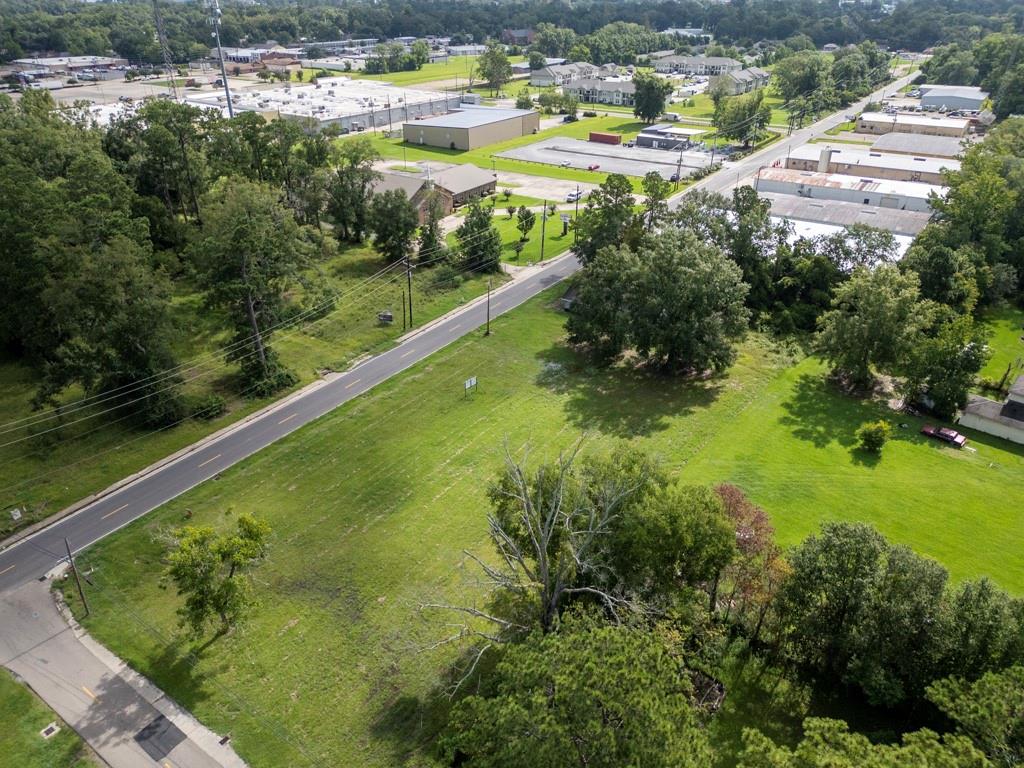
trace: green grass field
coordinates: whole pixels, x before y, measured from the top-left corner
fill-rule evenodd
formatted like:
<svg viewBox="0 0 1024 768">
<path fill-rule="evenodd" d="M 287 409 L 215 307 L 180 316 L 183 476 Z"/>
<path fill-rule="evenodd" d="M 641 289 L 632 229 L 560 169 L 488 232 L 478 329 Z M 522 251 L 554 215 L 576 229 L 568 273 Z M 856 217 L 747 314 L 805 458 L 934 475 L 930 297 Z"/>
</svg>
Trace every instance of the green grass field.
<svg viewBox="0 0 1024 768">
<path fill-rule="evenodd" d="M 467 151 L 417 145 L 403 142 L 400 138 L 390 139 L 380 135 L 370 134 L 370 138 L 380 155 L 389 159 L 397 159 L 406 165 L 425 160 L 452 163 L 472 163 L 480 167 L 574 181 L 601 183 L 608 177 L 606 173 L 589 171 L 499 157 L 498 153 L 554 137 L 566 137 L 586 139 L 591 131 L 607 131 L 621 134 L 627 140 L 634 137 L 644 126 L 629 115 L 581 118 L 574 123 L 563 123 L 535 134 L 521 137 Z M 640 178 L 630 177 L 635 189 L 639 190 Z"/>
<path fill-rule="evenodd" d="M 990 358 L 981 372 L 980 376 L 999 380 L 1010 366 L 1011 372 L 1010 377 L 1024 373 L 1024 311 L 1013 308 L 1001 308 L 987 312 L 983 319 L 987 331 L 990 335 L 988 342 L 991 354 Z"/>
<path fill-rule="evenodd" d="M 486 487 L 500 465 L 503 443 L 517 453 L 528 443 L 535 459 L 552 456 L 584 433 L 593 447 L 628 440 L 652 452 L 685 482 L 736 482 L 769 511 L 782 543 L 794 544 L 826 520 L 861 520 L 943 562 L 956 579 L 990 575 L 1012 592 L 1024 594 L 1024 567 L 1016 544 L 1024 534 L 1023 448 L 971 435 L 975 451 L 958 452 L 918 436 L 920 420 L 883 414 L 876 405 L 845 398 L 823 384 L 821 364 L 755 334 L 746 339 L 729 374 L 702 382 L 685 382 L 629 369 L 595 370 L 562 342 L 563 315 L 550 307 L 564 288 L 557 287 L 493 324 L 493 336 L 475 333 L 107 539 L 84 555 L 83 566 L 96 569 L 89 629 L 218 732 L 231 731 L 236 748 L 256 768 L 321 764 L 371 767 L 432 765 L 427 749 L 439 711 L 434 694 L 456 649 L 430 646 L 451 633 L 450 614 L 420 611 L 423 602 L 470 603 L 481 598 L 478 573 L 463 551 L 491 555 L 486 533 Z M 252 512 L 268 520 L 274 530 L 269 558 L 255 575 L 260 606 L 236 632 L 196 648 L 193 658 L 175 633 L 176 596 L 161 585 L 161 531 L 183 523 L 187 509 L 193 522 L 227 526 L 238 512 Z M 764 721 L 790 737 L 803 707 L 779 701 L 780 721 L 772 721 L 767 706 L 784 691 L 763 689 L 766 682 L 734 670 L 738 693 L 720 725 L 723 743 L 733 744 L 743 723 Z M 882 416 L 907 423 L 876 461 L 853 449 L 853 432 L 861 422 Z M 477 374 L 480 391 L 465 397 L 461 381 Z"/>
<path fill-rule="evenodd" d="M 14 679 L 6 669 L 0 669 L 0 765 L 16 768 L 96 768 L 99 764 L 94 761 L 78 735 L 65 724 L 28 689 Z M 39 733 L 48 725 L 56 721 L 61 728 L 60 732 L 45 741 Z"/>
<path fill-rule="evenodd" d="M 549 217 L 543 230 L 539 211 L 536 211 L 537 217 L 535 225 L 521 251 L 517 254 L 514 246 L 520 239 L 521 233 L 517 228 L 517 218 L 509 217 L 503 202 L 498 202 L 494 211 L 493 222 L 501 235 L 502 243 L 502 260 L 511 264 L 523 266 L 552 258 L 568 250 L 574 244 L 574 234 L 571 227 L 565 235 L 560 217 L 563 213 L 572 217 L 576 214 L 572 211 L 560 211 L 553 217 Z M 448 244 L 452 247 L 458 246 L 458 241 L 453 231 L 447 238 Z M 543 232 L 544 251 L 543 257 L 540 250 Z"/>
<path fill-rule="evenodd" d="M 66 416 L 64 430 L 47 435 L 41 435 L 0 449 L 0 485 L 6 505 L 0 512 L 0 537 L 48 515 L 184 447 L 270 402 L 239 398 L 234 366 L 225 364 L 216 352 L 230 340 L 219 315 L 204 308 L 201 295 L 188 294 L 175 297 L 174 314 L 182 339 L 179 360 L 201 360 L 183 374 L 186 393 L 197 397 L 215 393 L 227 398 L 230 412 L 212 421 L 188 420 L 173 429 L 153 433 L 137 429 L 115 412 L 70 424 L 107 406 Z M 345 297 L 327 317 L 276 333 L 270 341 L 283 360 L 300 377 L 300 385 L 313 381 L 319 370 L 341 370 L 359 356 L 385 347 L 401 334 L 402 276 L 396 273 L 361 290 L 360 284 L 384 266 L 381 257 L 369 248 L 349 248 L 321 268 L 331 290 Z M 486 279 L 478 277 L 457 284 L 433 285 L 435 272 L 426 270 L 414 277 L 414 307 L 419 325 L 486 291 Z M 20 363 L 0 363 L 0 424 L 30 416 L 35 383 L 31 372 Z M 379 326 L 375 314 L 382 309 L 394 309 L 397 321 L 393 326 Z M 0 436 L 0 443 L 23 438 L 29 433 L 24 429 Z M 6 510 L 15 506 L 24 510 L 23 519 L 16 524 Z M 57 421 L 38 424 L 37 431 L 56 426 Z M 68 392 L 66 402 L 81 396 L 81 392 Z"/>
<path fill-rule="evenodd" d="M 470 75 L 479 56 L 452 56 L 446 61 L 428 63 L 418 70 L 378 74 L 368 74 L 360 70 L 353 70 L 349 72 L 331 72 L 331 76 L 343 76 L 355 79 L 369 79 L 392 83 L 398 86 L 411 86 L 434 82 L 459 79 L 461 87 L 468 84 Z M 319 70 L 306 68 L 304 78 L 307 82 Z M 525 60 L 522 56 L 509 57 L 511 64 Z M 507 88 L 515 87 L 514 81 Z M 297 79 L 294 72 L 291 79 Z M 479 84 L 478 76 L 475 81 Z"/>
</svg>

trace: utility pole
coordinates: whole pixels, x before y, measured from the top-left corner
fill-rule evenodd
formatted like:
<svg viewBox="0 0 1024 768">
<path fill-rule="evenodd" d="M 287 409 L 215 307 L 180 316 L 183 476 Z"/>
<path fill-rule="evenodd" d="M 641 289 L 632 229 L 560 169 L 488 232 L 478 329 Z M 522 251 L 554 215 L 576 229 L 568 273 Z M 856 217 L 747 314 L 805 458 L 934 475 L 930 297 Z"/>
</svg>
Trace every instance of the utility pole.
<svg viewBox="0 0 1024 768">
<path fill-rule="evenodd" d="M 219 7 L 219 0 L 209 0 L 211 16 L 209 20 L 214 29 L 212 35 L 215 39 L 217 48 L 221 74 L 226 98 L 226 102 L 229 119 L 234 117 L 230 91 L 228 83 L 220 35 L 221 17 L 222 13 Z"/>
<path fill-rule="evenodd" d="M 408 297 L 408 312 L 409 328 L 413 328 L 413 302 L 411 278 L 412 268 L 410 257 L 408 252 L 405 257 Z"/>
<path fill-rule="evenodd" d="M 402 290 L 402 300 L 403 322 L 403 327 L 402 325 L 403 332 L 407 329 L 407 315 L 406 296 L 406 292 L 404 288 Z"/>
<path fill-rule="evenodd" d="M 490 335 L 490 308 L 491 286 L 491 280 L 489 277 L 487 288 L 487 313 L 485 337 Z"/>
<path fill-rule="evenodd" d="M 576 189 L 575 212 L 573 221 L 574 237 L 574 248 L 578 241 L 578 217 L 579 209 L 580 189 L 578 183 Z"/>
<path fill-rule="evenodd" d="M 64 539 L 69 563 L 77 586 L 77 589 L 85 610 L 85 617 L 90 616 L 90 609 L 84 594 L 79 575 L 74 561 L 69 543 L 67 538 Z"/>
<path fill-rule="evenodd" d="M 543 201 L 542 218 L 542 227 L 539 262 L 544 262 L 545 239 L 546 221 L 548 214 L 548 203 L 546 199 Z"/>
</svg>

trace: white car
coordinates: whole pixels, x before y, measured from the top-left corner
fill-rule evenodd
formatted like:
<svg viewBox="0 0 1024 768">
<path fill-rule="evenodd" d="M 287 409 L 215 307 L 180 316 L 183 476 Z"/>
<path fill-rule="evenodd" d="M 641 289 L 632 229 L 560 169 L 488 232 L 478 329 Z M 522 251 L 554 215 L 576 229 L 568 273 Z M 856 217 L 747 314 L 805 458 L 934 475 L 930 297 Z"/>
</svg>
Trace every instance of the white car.
<svg viewBox="0 0 1024 768">
<path fill-rule="evenodd" d="M 578 191 L 571 191 L 567 194 L 566 199 L 566 203 L 574 203 L 583 198 L 583 192 L 576 190 Z"/>
</svg>

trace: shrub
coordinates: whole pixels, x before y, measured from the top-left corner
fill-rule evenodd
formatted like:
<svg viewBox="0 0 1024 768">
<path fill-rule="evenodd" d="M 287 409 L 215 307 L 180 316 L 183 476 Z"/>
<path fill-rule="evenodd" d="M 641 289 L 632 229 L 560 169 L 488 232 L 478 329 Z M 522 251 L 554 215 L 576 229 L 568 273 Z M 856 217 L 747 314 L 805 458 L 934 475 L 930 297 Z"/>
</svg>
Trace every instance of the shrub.
<svg viewBox="0 0 1024 768">
<path fill-rule="evenodd" d="M 879 453 L 891 434 L 891 428 L 888 422 L 882 420 L 874 422 L 868 422 L 861 425 L 856 434 L 860 448 L 867 451 L 875 453 Z"/>
<path fill-rule="evenodd" d="M 588 110 L 582 112 L 582 116 L 585 117 L 597 117 L 597 112 L 595 111 Z"/>
<path fill-rule="evenodd" d="M 188 408 L 189 416 L 194 419 L 211 420 L 225 413 L 227 404 L 225 399 L 221 396 L 216 394 L 211 394 L 204 397 L 197 397 L 189 401 Z"/>
</svg>

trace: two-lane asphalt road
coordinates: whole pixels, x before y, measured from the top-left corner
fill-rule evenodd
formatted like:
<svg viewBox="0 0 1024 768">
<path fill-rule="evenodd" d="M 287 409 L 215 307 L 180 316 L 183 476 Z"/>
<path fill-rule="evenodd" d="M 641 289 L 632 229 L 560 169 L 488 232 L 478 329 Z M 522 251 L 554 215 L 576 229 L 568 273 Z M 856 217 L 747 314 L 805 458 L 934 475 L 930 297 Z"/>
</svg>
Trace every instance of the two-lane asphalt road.
<svg viewBox="0 0 1024 768">
<path fill-rule="evenodd" d="M 477 302 L 413 335 L 394 348 L 369 359 L 343 375 L 290 399 L 287 403 L 241 425 L 220 437 L 145 475 L 1 552 L 0 557 L 0 595 L 39 577 L 64 560 L 64 537 L 68 539 L 75 552 L 84 548 L 319 417 L 327 413 L 486 324 L 486 302 Z M 494 317 L 510 310 L 575 272 L 580 267 L 572 254 L 559 257 L 526 277 L 510 282 L 491 294 L 491 313 Z"/>
</svg>

